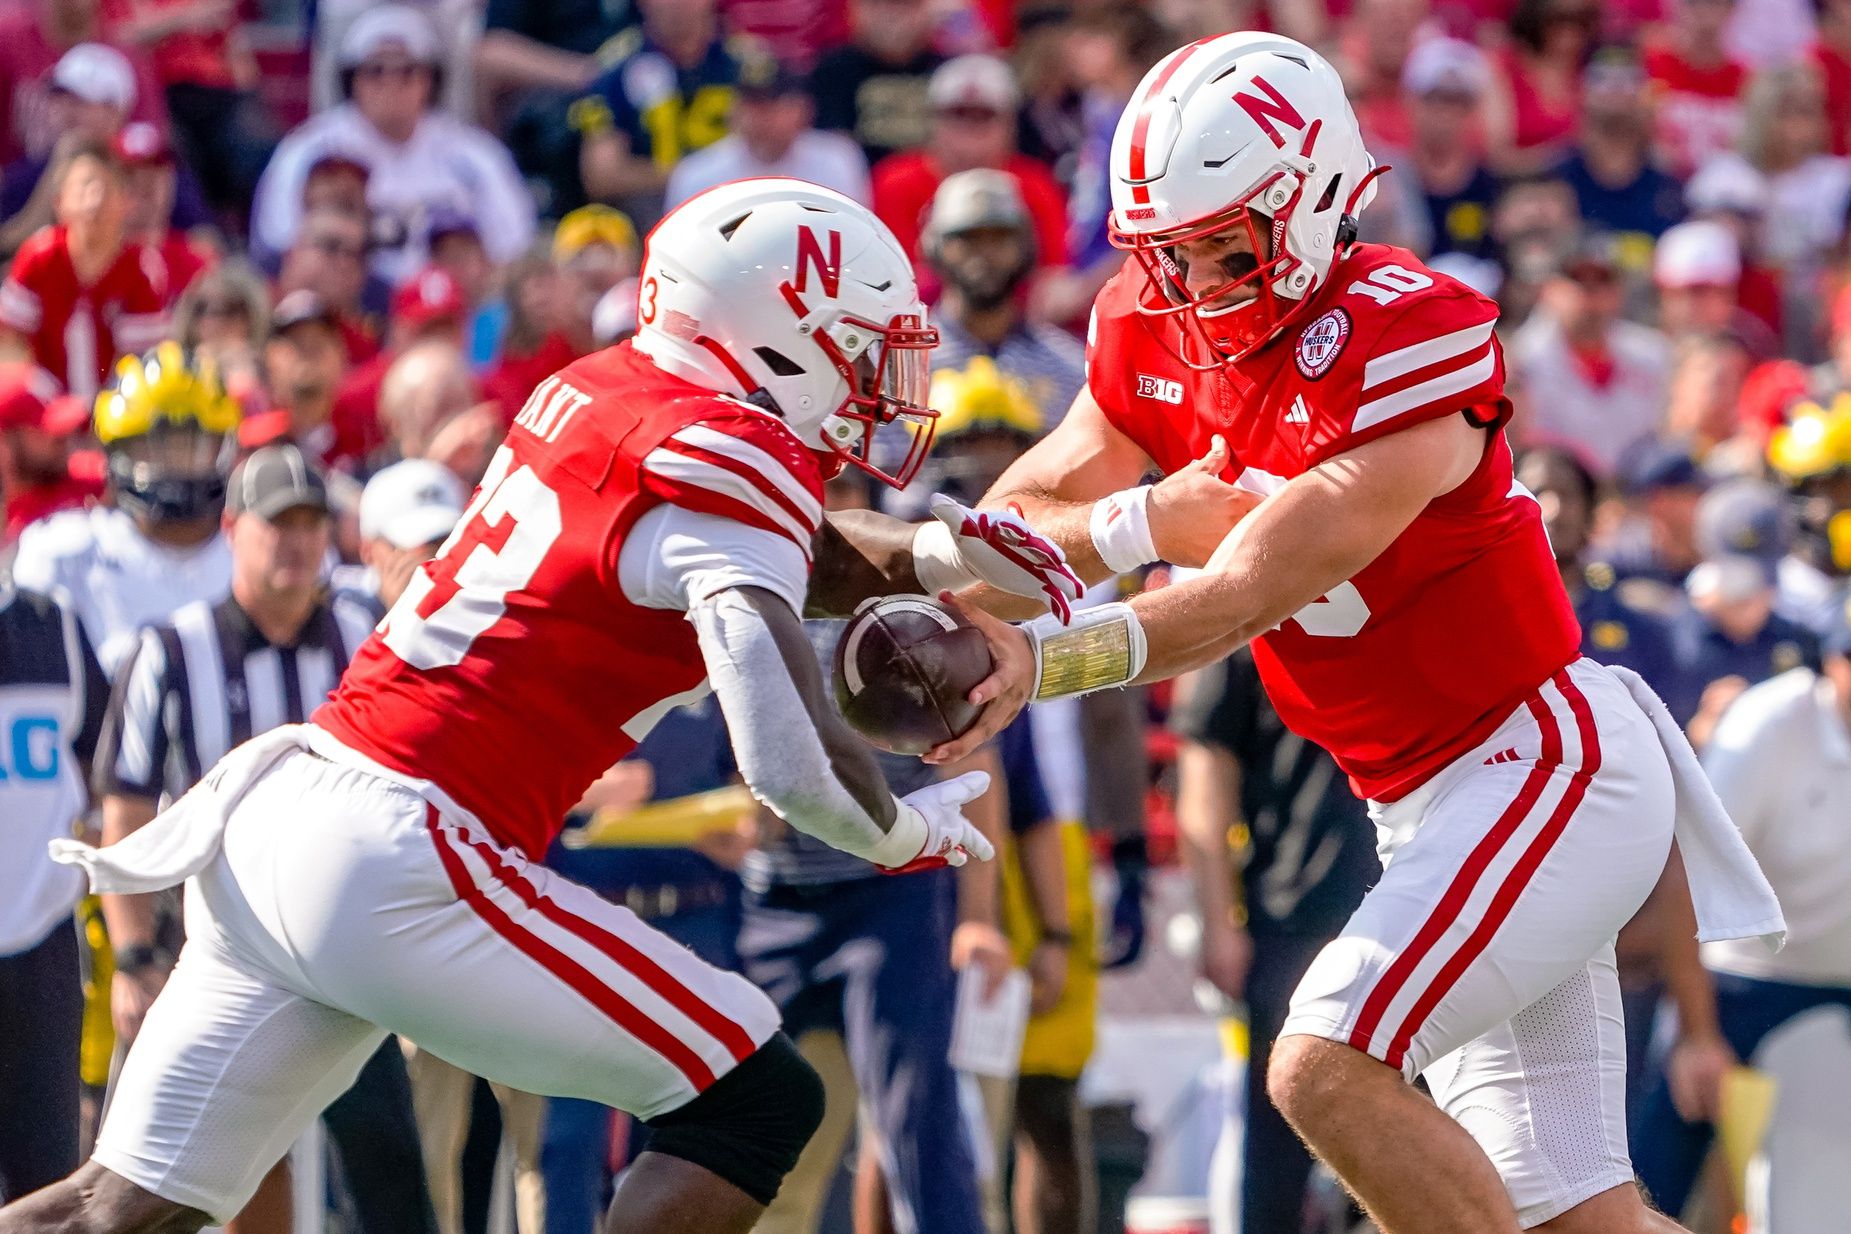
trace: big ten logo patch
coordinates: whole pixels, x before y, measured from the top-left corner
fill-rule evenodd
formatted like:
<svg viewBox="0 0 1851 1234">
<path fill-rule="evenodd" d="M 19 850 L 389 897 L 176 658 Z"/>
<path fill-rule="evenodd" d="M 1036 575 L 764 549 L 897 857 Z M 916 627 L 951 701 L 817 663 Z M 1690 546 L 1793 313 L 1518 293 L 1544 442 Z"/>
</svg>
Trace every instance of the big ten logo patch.
<svg viewBox="0 0 1851 1234">
<path fill-rule="evenodd" d="M 1137 374 L 1137 393 L 1139 397 L 1154 399 L 1179 406 L 1183 400 L 1183 387 L 1180 381 L 1143 374 Z"/>
</svg>

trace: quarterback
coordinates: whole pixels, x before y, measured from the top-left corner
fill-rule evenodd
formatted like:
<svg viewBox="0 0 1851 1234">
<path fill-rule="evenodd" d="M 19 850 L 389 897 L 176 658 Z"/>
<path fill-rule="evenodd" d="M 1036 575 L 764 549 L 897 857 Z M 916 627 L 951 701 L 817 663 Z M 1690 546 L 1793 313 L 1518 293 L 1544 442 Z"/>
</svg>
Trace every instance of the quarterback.
<svg viewBox="0 0 1851 1234">
<path fill-rule="evenodd" d="M 821 1084 L 779 1030 L 774 1004 L 742 977 L 714 969 L 622 909 L 536 864 L 581 791 L 678 703 L 716 691 L 743 775 L 757 796 L 794 825 L 889 870 L 990 858 L 991 846 L 960 812 L 988 783 L 974 772 L 895 798 L 862 743 L 833 716 L 800 621 L 815 557 L 852 553 L 823 527 L 822 482 L 844 464 L 901 482 L 922 462 L 933 421 L 924 404 L 931 331 L 905 253 L 871 213 L 836 193 L 792 180 L 760 179 L 724 186 L 686 202 L 653 232 L 643 266 L 637 339 L 573 363 L 534 391 L 450 538 L 414 578 L 312 721 L 244 744 L 154 823 L 106 850 L 65 843 L 58 855 L 87 867 L 97 891 L 147 891 L 187 880 L 187 946 L 128 1058 L 91 1161 L 69 1179 L 0 1209 L 0 1232 L 190 1231 L 237 1213 L 287 1146 L 352 1079 L 387 1031 L 400 1033 L 461 1068 L 530 1092 L 586 1098 L 634 1113 L 650 1127 L 649 1147 L 623 1176 L 605 1230 L 621 1234 L 746 1234 L 821 1118 Z M 944 502 L 927 575 L 1065 602 L 1079 590 L 1057 553 L 1012 516 L 980 516 Z M 911 427 L 914 448 L 893 476 L 868 462 L 876 430 Z"/>
<path fill-rule="evenodd" d="M 1272 702 L 1291 728 L 1330 750 L 1373 807 L 1386 873 L 1298 987 L 1269 1075 L 1273 1101 L 1390 1234 L 1508 1234 L 1520 1229 L 1615 1234 L 1679 1229 L 1644 1205 L 1634 1185 L 1623 1125 L 1623 1038 L 1612 939 L 1659 879 L 1673 836 L 1708 859 L 1691 876 L 1706 937 L 1779 934 L 1779 908 L 1649 688 L 1577 656 L 1578 634 L 1533 498 L 1513 481 L 1495 304 L 1401 250 L 1356 242 L 1355 218 L 1371 200 L 1376 174 L 1336 72 L 1310 49 L 1274 35 L 1215 36 L 1171 53 L 1145 79 L 1116 129 L 1111 164 L 1115 240 L 1134 257 L 1096 300 L 1086 388 L 1065 420 L 1003 475 L 982 505 L 1019 508 L 1089 581 L 1160 559 L 1208 568 L 1199 578 L 1053 624 L 1008 625 L 965 605 L 990 638 L 997 669 L 970 697 L 990 704 L 977 729 L 931 756 L 954 758 L 999 728 L 1023 701 L 1173 675 L 1251 642 Z M 1432 1102 L 1409 1083 L 1424 1074 Z"/>
</svg>

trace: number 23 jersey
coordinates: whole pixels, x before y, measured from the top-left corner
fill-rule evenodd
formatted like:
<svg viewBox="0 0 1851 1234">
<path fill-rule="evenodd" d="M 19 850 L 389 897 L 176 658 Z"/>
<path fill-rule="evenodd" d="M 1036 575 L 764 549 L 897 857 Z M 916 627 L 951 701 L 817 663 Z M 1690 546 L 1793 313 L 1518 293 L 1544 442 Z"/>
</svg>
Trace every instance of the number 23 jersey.
<svg viewBox="0 0 1851 1234">
<path fill-rule="evenodd" d="M 1513 480 L 1511 454 L 1501 429 L 1509 417 L 1493 302 L 1399 249 L 1364 243 L 1333 266 L 1328 284 L 1292 328 L 1238 363 L 1199 373 L 1182 362 L 1182 323 L 1137 311 L 1148 284 L 1142 271 L 1130 263 L 1099 294 L 1089 338 L 1089 389 L 1107 417 L 1168 475 L 1205 453 L 1216 433 L 1227 439 L 1232 458 L 1222 478 L 1262 495 L 1347 450 L 1425 421 L 1459 413 L 1493 428 L 1479 466 L 1460 487 L 1436 499 L 1371 564 L 1256 642 L 1253 651 L 1271 700 L 1290 728 L 1332 752 L 1361 797 L 1394 801 L 1484 739 L 1541 682 L 1575 657 L 1579 634 L 1533 498 Z"/>
<path fill-rule="evenodd" d="M 823 462 L 772 415 L 665 374 L 627 343 L 577 361 L 540 385 L 514 423 L 459 524 L 356 655 L 334 696 L 310 718 L 345 745 L 401 774 L 430 782 L 501 841 L 539 858 L 586 787 L 635 745 L 671 707 L 705 694 L 707 669 L 685 607 L 729 585 L 759 585 L 801 606 L 812 541 L 822 516 Z M 689 556 L 689 527 L 700 531 L 696 554 L 729 549 L 730 560 L 697 576 L 703 594 L 640 579 L 668 560 Z M 651 516 L 666 505 L 679 523 Z"/>
</svg>

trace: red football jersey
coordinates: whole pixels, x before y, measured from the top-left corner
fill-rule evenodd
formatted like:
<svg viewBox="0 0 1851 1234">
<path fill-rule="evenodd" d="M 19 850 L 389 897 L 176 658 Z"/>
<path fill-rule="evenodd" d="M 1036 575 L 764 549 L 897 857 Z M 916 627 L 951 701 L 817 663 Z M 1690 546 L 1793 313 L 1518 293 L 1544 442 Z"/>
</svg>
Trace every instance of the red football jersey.
<svg viewBox="0 0 1851 1234">
<path fill-rule="evenodd" d="M 61 380 L 72 395 L 85 400 L 95 395 L 119 355 L 146 350 L 161 340 L 166 326 L 165 303 L 147 254 L 139 245 L 127 244 L 114 264 L 89 287 L 81 285 L 71 259 L 65 227 L 55 225 L 40 230 L 19 247 L 5 282 L 0 285 L 0 323 L 27 337 L 36 362 Z"/>
<path fill-rule="evenodd" d="M 1541 682 L 1575 657 L 1580 636 L 1533 498 L 1513 481 L 1511 451 L 1499 431 L 1468 481 L 1432 503 L 1371 565 L 1255 643 L 1255 657 L 1272 700 L 1288 727 L 1330 751 L 1365 798 L 1395 800 L 1484 738 Z M 1167 474 L 1204 455 L 1215 433 L 1226 438 L 1233 456 L 1223 478 L 1261 494 L 1351 448 L 1427 420 L 1460 413 L 1499 427 L 1509 418 L 1494 303 L 1400 249 L 1360 244 L 1332 270 L 1327 286 L 1297 326 L 1238 364 L 1198 373 L 1177 360 L 1182 324 L 1137 313 L 1146 275 L 1130 263 L 1099 294 L 1089 345 L 1089 388 L 1107 416 Z"/>
<path fill-rule="evenodd" d="M 665 502 L 787 536 L 807 552 L 821 516 L 823 464 L 774 416 L 663 373 L 627 343 L 579 360 L 535 389 L 454 532 L 356 655 L 332 697 L 311 718 L 350 747 L 403 774 L 431 781 L 502 841 L 539 858 L 586 787 L 639 741 L 668 709 L 705 691 L 706 670 L 693 628 L 682 611 L 638 606 L 625 597 L 617 566 L 626 534 L 646 511 Z"/>
</svg>

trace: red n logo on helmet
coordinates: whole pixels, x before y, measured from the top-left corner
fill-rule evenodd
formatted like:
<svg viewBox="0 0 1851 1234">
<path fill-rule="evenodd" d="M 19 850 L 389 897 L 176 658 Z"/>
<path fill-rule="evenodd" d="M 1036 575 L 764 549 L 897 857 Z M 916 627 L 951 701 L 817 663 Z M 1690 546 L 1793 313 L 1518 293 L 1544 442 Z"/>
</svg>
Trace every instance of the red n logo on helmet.
<svg viewBox="0 0 1851 1234">
<path fill-rule="evenodd" d="M 1236 93 L 1233 98 L 1256 124 L 1260 126 L 1278 147 L 1283 147 L 1286 143 L 1272 121 L 1276 120 L 1295 130 L 1303 130 L 1305 121 L 1297 110 L 1270 83 L 1256 76 L 1251 83 L 1268 97 L 1263 98 L 1247 93 Z"/>
<path fill-rule="evenodd" d="M 795 292 L 802 293 L 806 291 L 810 268 L 815 265 L 822 293 L 830 299 L 838 296 L 841 273 L 841 236 L 837 230 L 828 231 L 828 253 L 825 257 L 822 245 L 815 233 L 807 226 L 800 226 L 798 231 L 795 276 L 792 287 Z"/>
</svg>

